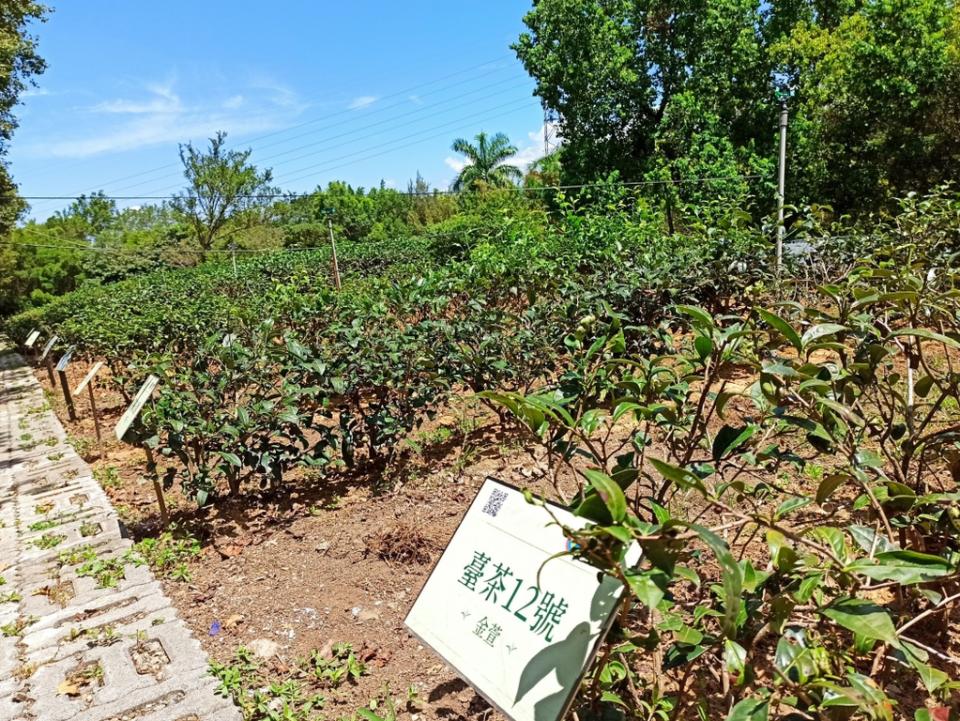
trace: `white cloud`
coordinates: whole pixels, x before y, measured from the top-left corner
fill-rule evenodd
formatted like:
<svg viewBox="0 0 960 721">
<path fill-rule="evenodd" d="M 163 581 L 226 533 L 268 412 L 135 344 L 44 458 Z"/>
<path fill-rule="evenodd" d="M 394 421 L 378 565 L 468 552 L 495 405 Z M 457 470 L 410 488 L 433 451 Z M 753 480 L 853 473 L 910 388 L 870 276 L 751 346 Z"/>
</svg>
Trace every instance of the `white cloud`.
<svg viewBox="0 0 960 721">
<path fill-rule="evenodd" d="M 423 103 L 422 99 L 417 95 L 409 95 L 408 100 L 412 103 L 416 105 L 422 105 Z"/>
<path fill-rule="evenodd" d="M 352 101 L 348 106 L 348 109 L 354 110 L 368 107 L 375 103 L 378 98 L 375 96 L 359 96 Z"/>
<path fill-rule="evenodd" d="M 518 152 L 510 161 L 510 163 L 517 166 L 526 171 L 529 166 L 544 156 L 544 131 L 547 126 L 543 125 L 538 130 L 529 132 L 528 137 L 529 142 L 525 145 L 519 147 Z M 558 125 L 551 123 L 549 126 L 550 137 L 552 147 L 556 147 L 560 140 L 558 133 Z"/>
<path fill-rule="evenodd" d="M 86 112 L 101 116 L 88 133 L 21 147 L 23 152 L 36 157 L 64 157 L 83 158 L 102 154 L 128 151 L 159 144 L 170 144 L 209 137 L 220 129 L 234 136 L 271 130 L 289 124 L 305 107 L 291 91 L 275 86 L 258 86 L 262 91 L 257 93 L 251 88 L 258 111 L 255 115 L 238 113 L 239 106 L 247 104 L 247 97 L 238 93 L 224 101 L 204 99 L 195 103 L 185 102 L 175 90 L 172 81 L 164 84 L 145 85 L 147 96 L 140 98 L 123 98 L 100 102 L 87 108 Z"/>
<path fill-rule="evenodd" d="M 20 98 L 23 99 L 34 97 L 48 96 L 52 94 L 48 89 L 40 87 L 29 87 L 21 93 Z"/>
<path fill-rule="evenodd" d="M 144 114 L 177 113 L 182 110 L 182 104 L 178 95 L 173 91 L 171 82 L 163 85 L 157 84 L 148 85 L 147 89 L 153 97 L 145 100 L 139 100 L 119 99 L 101 102 L 89 108 L 89 112 L 115 114 Z"/>
<path fill-rule="evenodd" d="M 464 159 L 449 156 L 444 159 L 444 163 L 458 174 L 466 167 L 468 163 Z"/>
</svg>

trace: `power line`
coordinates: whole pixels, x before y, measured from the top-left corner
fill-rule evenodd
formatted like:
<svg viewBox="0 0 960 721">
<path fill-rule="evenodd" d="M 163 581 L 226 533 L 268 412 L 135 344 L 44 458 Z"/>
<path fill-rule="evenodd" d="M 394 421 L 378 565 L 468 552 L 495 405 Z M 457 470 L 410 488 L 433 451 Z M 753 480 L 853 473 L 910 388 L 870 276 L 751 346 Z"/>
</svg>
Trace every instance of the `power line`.
<svg viewBox="0 0 960 721">
<path fill-rule="evenodd" d="M 359 141 L 377 137 L 383 131 L 378 131 L 357 137 L 347 142 L 328 144 L 332 140 L 348 137 L 364 130 L 385 125 L 392 125 L 391 129 L 407 127 L 419 123 L 421 118 L 397 124 L 396 119 L 418 114 L 447 104 L 447 102 L 458 101 L 468 96 L 487 89 L 504 85 L 502 81 L 478 88 L 445 101 L 420 107 L 407 113 L 385 119 L 372 123 L 355 127 L 350 130 L 310 143 L 300 145 L 272 155 L 256 159 L 257 165 L 272 164 L 278 158 L 300 152 L 305 149 L 320 145 L 325 147 L 279 163 L 293 162 L 302 157 L 309 157 L 340 148 Z M 500 91 L 476 98 L 464 104 L 437 112 L 442 113 L 485 100 L 502 96 L 503 92 L 516 89 L 525 86 L 527 82 L 517 83 L 510 79 L 512 85 Z M 171 178 L 181 176 L 183 172 L 175 172 L 119 188 L 116 192 Z M 255 153 L 270 145 L 252 149 Z M 334 127 L 345 123 L 338 123 L 328 127 Z M 311 134 L 297 137 L 305 137 Z"/>
<path fill-rule="evenodd" d="M 429 81 L 419 83 L 381 97 L 379 100 L 389 99 L 401 96 L 407 96 L 412 92 L 476 70 L 501 61 L 511 56 L 502 55 L 497 57 L 444 75 Z M 355 109 L 348 108 L 339 111 L 314 118 L 279 130 L 273 131 L 249 138 L 246 142 L 250 143 L 272 137 L 326 120 L 355 112 Z M 152 169 L 125 176 L 107 181 L 86 192 L 91 192 L 111 184 L 175 167 L 177 163 L 169 163 Z M 374 112 L 381 112 L 405 103 L 395 103 L 389 106 L 377 108 Z M 455 83 L 449 86 L 422 94 L 431 95 L 462 83 Z M 484 77 L 499 72 L 501 68 L 495 68 L 489 72 L 483 74 L 477 77 Z M 266 117 L 265 113 L 250 117 Z"/>
<path fill-rule="evenodd" d="M 658 185 L 677 185 L 727 181 L 760 179 L 768 177 L 762 174 L 742 174 L 744 175 L 649 180 L 608 183 L 597 182 L 593 183 L 554 185 L 536 187 L 514 186 L 500 189 L 521 192 L 541 192 L 596 188 L 636 187 Z M 236 196 L 241 199 L 294 199 L 314 196 L 317 191 L 299 193 L 293 192 L 243 195 Z M 472 191 L 436 190 L 426 191 L 409 191 L 393 190 L 398 194 L 410 196 L 428 197 L 436 195 L 446 196 L 467 194 Z M 134 200 L 171 200 L 179 197 L 175 195 L 127 195 L 119 196 L 103 195 L 105 199 L 121 201 Z M 77 200 L 84 196 L 51 195 L 49 196 L 20 196 L 25 200 Z"/>
</svg>

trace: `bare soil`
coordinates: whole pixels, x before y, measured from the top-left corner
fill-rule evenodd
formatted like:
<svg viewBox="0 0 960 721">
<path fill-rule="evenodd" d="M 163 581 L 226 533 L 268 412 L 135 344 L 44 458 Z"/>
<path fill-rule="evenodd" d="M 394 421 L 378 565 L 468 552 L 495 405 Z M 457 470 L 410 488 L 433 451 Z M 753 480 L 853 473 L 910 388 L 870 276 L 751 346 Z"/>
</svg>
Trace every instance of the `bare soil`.
<svg viewBox="0 0 960 721">
<path fill-rule="evenodd" d="M 404 463 L 390 470 L 317 477 L 306 473 L 287 479 L 281 495 L 254 494 L 201 509 L 173 488 L 166 497 L 173 521 L 201 538 L 204 552 L 190 566 L 190 582 L 163 581 L 167 592 L 212 659 L 228 663 L 238 647 L 264 640 L 277 644 L 269 663 L 280 680 L 315 649 L 328 652 L 335 643 L 350 643 L 369 673 L 326 694 L 325 717 L 345 717 L 387 691 L 402 701 L 412 688 L 421 702 L 400 709 L 402 719 L 502 719 L 434 654 L 406 631 L 402 621 L 468 505 L 488 475 L 551 497 L 557 495 L 544 477 L 544 460 L 515 437 L 500 434 L 495 416 L 473 407 L 455 407 L 419 431 Z M 45 370 L 36 373 L 78 450 L 92 465 L 134 538 L 156 535 L 160 526 L 152 483 L 144 475 L 144 452 L 114 440 L 113 428 L 126 406 L 123 398 L 110 387 L 108 369 L 101 369 L 96 390 L 104 437 L 102 457 L 99 452 L 87 397 L 75 399 L 79 421 L 68 422 L 59 386 L 51 393 Z M 926 619 L 912 629 L 916 639 L 960 656 L 960 607 L 946 613 Z M 799 526 L 848 523 L 846 502 L 804 508 L 793 517 Z M 907 719 L 927 696 L 912 677 L 884 679 L 885 688 L 900 700 Z M 746 538 L 727 537 L 739 554 L 762 569 L 770 560 L 762 532 Z M 721 677 L 685 678 L 687 698 L 720 698 Z M 791 492 L 808 496 L 816 491 L 818 479 L 798 477 L 788 481 Z M 726 410 L 727 420 L 752 413 L 747 399 L 733 399 Z M 88 365 L 78 360 L 67 370 L 72 388 L 85 375 Z M 698 571 L 704 579 L 716 576 L 713 559 L 708 554 Z M 744 381 L 734 367 L 727 381 L 733 386 Z M 723 523 L 723 518 L 703 518 L 701 523 Z"/>
</svg>

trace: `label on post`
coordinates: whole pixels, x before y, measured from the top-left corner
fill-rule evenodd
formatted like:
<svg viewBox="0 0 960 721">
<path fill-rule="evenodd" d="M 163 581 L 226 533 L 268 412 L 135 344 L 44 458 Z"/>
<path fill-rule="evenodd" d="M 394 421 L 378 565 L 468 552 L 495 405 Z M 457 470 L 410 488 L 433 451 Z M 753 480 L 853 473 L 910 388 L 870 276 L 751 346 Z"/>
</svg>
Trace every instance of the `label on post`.
<svg viewBox="0 0 960 721">
<path fill-rule="evenodd" d="M 24 342 L 24 346 L 31 349 L 39 338 L 40 334 L 40 330 L 32 330 Z"/>
<path fill-rule="evenodd" d="M 83 391 L 103 365 L 103 361 L 97 361 L 92 367 L 73 392 L 74 395 L 78 395 Z"/>
<path fill-rule="evenodd" d="M 151 374 L 147 378 L 133 399 L 131 404 L 121 417 L 115 429 L 115 435 L 117 440 L 121 440 L 139 414 L 156 387 L 159 381 L 158 377 Z"/>
<path fill-rule="evenodd" d="M 65 372 L 75 350 L 75 346 L 71 346 L 61 357 L 58 362 L 55 368 L 56 372 Z"/>
<path fill-rule="evenodd" d="M 40 357 L 41 361 L 45 360 L 52 349 L 54 345 L 59 339 L 58 335 L 53 335 L 48 341 L 45 346 Z"/>
<path fill-rule="evenodd" d="M 547 560 L 568 549 L 568 541 L 551 516 L 568 527 L 581 528 L 588 523 L 560 506 L 544 507 L 527 502 L 520 491 L 488 477 L 472 503 L 407 616 L 405 624 L 412 633 L 444 659 L 457 673 L 504 715 L 516 721 L 557 721 L 565 714 L 613 619 L 622 596 L 623 584 L 586 563 L 567 556 Z M 639 560 L 640 548 L 632 548 L 630 562 Z"/>
</svg>

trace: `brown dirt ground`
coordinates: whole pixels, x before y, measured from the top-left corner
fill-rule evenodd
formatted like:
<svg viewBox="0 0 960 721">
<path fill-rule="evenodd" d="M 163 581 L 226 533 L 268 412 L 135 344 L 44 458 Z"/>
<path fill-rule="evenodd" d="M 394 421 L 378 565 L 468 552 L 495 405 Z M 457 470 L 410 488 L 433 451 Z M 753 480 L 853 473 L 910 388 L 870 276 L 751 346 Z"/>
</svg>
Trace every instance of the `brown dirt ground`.
<svg viewBox="0 0 960 721">
<path fill-rule="evenodd" d="M 479 487 L 488 474 L 549 495 L 549 486 L 532 477 L 530 456 L 480 431 L 482 442 L 465 450 L 459 440 L 426 449 L 402 486 L 388 493 L 376 494 L 370 487 L 392 485 L 364 477 L 355 484 L 335 479 L 319 489 L 304 481 L 305 488 L 274 499 L 226 501 L 200 511 L 175 489 L 166 495 L 172 519 L 196 531 L 204 541 L 201 558 L 191 564 L 191 582 L 164 581 L 165 590 L 210 656 L 223 663 L 230 660 L 238 646 L 266 638 L 280 645 L 272 664 L 279 677 L 299 659 L 334 643 L 349 642 L 369 667 L 370 673 L 327 694 L 326 718 L 349 715 L 388 688 L 401 701 L 412 686 L 424 703 L 411 715 L 428 719 L 491 719 L 500 717 L 434 654 L 406 632 L 402 621 Z M 79 422 L 69 422 L 59 385 L 52 393 L 45 370 L 36 373 L 76 447 L 97 472 L 111 466 L 118 470 L 120 484 L 107 486 L 107 492 L 134 537 L 155 534 L 159 528 L 154 491 L 144 474 L 143 451 L 115 441 L 112 430 L 126 406 L 122 397 L 110 388 L 108 369 L 100 370 L 96 392 L 104 441 L 104 457 L 99 457 L 87 395 L 74 399 Z M 90 366 L 79 360 L 67 369 L 71 388 L 76 386 Z M 454 426 L 456 419 L 448 415 L 423 430 Z M 212 637 L 210 627 L 217 620 L 222 630 Z"/>
<path fill-rule="evenodd" d="M 422 429 L 428 434 L 443 426 L 453 430 L 468 411 L 480 419 L 479 428 L 466 434 L 467 442 L 457 432 L 443 442 L 429 442 L 402 471 L 403 483 L 378 477 L 332 477 L 319 486 L 307 476 L 285 480 L 289 494 L 229 500 L 200 511 L 175 489 L 166 496 L 172 518 L 202 537 L 204 553 L 191 566 L 191 582 L 164 581 L 165 589 L 212 659 L 229 662 L 238 646 L 266 638 L 280 645 L 272 666 L 279 679 L 301 658 L 338 642 L 349 642 L 368 665 L 371 673 L 326 695 L 325 718 L 345 717 L 388 689 L 401 701 L 412 686 L 424 704 L 404 710 L 401 719 L 501 719 L 496 713 L 431 652 L 406 632 L 402 620 L 484 478 L 490 475 L 549 496 L 555 495 L 541 474 L 546 465 L 516 439 L 493 434 L 493 417 L 458 407 Z M 143 477 L 143 451 L 114 441 L 113 427 L 126 406 L 121 396 L 110 388 L 108 370 L 102 369 L 96 391 L 104 435 L 104 458 L 98 455 L 87 395 L 75 400 L 79 422 L 68 422 L 60 389 L 50 392 L 46 371 L 36 373 L 75 445 L 97 471 L 115 466 L 120 480 L 106 489 L 134 538 L 156 534 L 159 527 L 152 484 Z M 954 607 L 947 618 L 934 616 L 913 628 L 917 638 L 955 654 L 960 647 L 960 608 Z M 794 516 L 796 525 L 849 523 L 846 503 L 807 507 Z M 761 569 L 768 561 L 762 536 L 744 539 L 723 534 Z M 913 678 L 889 681 L 906 709 L 922 705 L 924 696 Z M 718 696 L 719 677 L 691 678 L 686 691 L 696 697 Z M 817 486 L 815 479 L 793 478 L 788 486 L 797 493 L 811 494 Z M 750 416 L 749 402 L 736 398 L 728 407 L 727 416 Z M 83 377 L 89 365 L 79 360 L 68 369 L 71 388 Z M 215 636 L 208 631 L 215 620 L 223 627 Z M 742 376 L 734 370 L 728 381 L 737 386 Z M 709 577 L 711 562 L 696 570 Z M 384 493 L 373 492 L 374 487 L 394 489 Z M 722 523 L 724 519 L 710 518 L 700 522 Z"/>
</svg>

